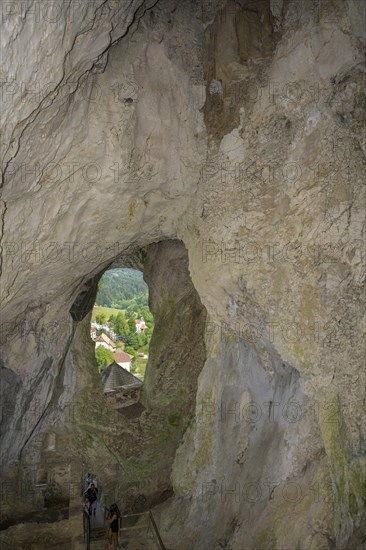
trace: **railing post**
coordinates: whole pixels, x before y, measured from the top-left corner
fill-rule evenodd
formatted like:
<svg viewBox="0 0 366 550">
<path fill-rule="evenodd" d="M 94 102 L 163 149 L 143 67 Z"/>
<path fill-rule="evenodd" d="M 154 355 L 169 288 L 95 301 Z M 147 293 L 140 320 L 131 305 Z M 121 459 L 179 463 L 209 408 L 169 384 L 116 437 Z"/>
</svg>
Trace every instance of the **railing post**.
<svg viewBox="0 0 366 550">
<path fill-rule="evenodd" d="M 85 550 L 90 550 L 90 539 L 91 535 L 90 531 L 90 518 L 89 514 L 84 511 L 83 512 L 83 518 L 84 538 Z"/>
<path fill-rule="evenodd" d="M 87 523 L 87 539 L 86 550 L 90 550 L 90 546 L 91 530 L 90 521 L 90 517 L 88 514 Z"/>
<path fill-rule="evenodd" d="M 165 546 L 164 545 L 159 532 L 156 524 L 152 513 L 150 509 L 149 511 L 149 517 L 154 530 L 158 540 L 161 550 L 166 550 Z"/>
</svg>

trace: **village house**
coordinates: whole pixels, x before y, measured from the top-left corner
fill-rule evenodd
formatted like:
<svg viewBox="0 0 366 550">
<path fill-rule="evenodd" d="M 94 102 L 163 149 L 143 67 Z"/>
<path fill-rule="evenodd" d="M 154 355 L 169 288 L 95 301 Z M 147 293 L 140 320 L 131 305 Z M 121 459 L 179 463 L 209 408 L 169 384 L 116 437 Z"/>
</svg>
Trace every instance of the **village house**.
<svg viewBox="0 0 366 550">
<path fill-rule="evenodd" d="M 131 365 L 131 361 L 133 358 L 133 356 L 120 349 L 117 349 L 114 354 L 114 359 L 117 364 L 122 367 L 128 371 L 130 371 Z"/>
<path fill-rule="evenodd" d="M 137 319 L 135 320 L 136 328 L 136 333 L 140 333 L 144 331 L 147 327 L 144 321 L 143 317 L 140 318 L 142 319 Z"/>
<path fill-rule="evenodd" d="M 95 343 L 96 349 L 100 346 L 102 346 L 114 352 L 116 351 L 116 345 L 106 334 L 102 333 L 96 338 Z"/>
<path fill-rule="evenodd" d="M 91 325 L 90 330 L 90 335 L 92 340 L 95 341 L 97 337 L 97 330 L 95 326 Z"/>
</svg>

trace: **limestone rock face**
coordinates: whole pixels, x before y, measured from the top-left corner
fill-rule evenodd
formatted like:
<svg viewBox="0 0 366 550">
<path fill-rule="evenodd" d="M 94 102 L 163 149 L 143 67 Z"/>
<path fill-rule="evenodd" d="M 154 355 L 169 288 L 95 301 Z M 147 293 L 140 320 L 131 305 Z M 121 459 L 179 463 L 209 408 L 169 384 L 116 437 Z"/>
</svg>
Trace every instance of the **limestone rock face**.
<svg viewBox="0 0 366 550">
<path fill-rule="evenodd" d="M 149 408 L 161 407 L 162 397 L 165 404 L 165 415 L 170 410 L 177 424 L 179 420 L 181 403 L 190 403 L 197 390 L 197 379 L 206 358 L 204 337 L 206 314 L 189 276 L 187 251 L 180 241 L 165 241 L 148 246 L 146 260 L 144 266 L 144 277 L 149 287 L 150 309 L 154 316 L 154 332 L 149 349 L 149 366 L 145 379 L 143 400 Z M 184 413 L 185 418 L 191 412 L 189 407 Z"/>
<path fill-rule="evenodd" d="M 226 2 L 112 0 L 70 4 L 46 2 L 2 2 L 2 44 L 1 235 L 1 469 L 3 493 L 0 523 L 5 527 L 44 507 L 43 483 L 49 487 L 51 506 L 68 507 L 70 526 L 80 510 L 74 511 L 83 467 L 99 471 L 109 499 L 114 485 L 121 489 L 112 496 L 136 510 L 161 503 L 153 510 L 168 549 L 241 548 L 348 549 L 364 546 L 366 491 L 365 439 L 364 296 L 365 270 L 363 253 L 365 148 L 365 5 L 357 0 Z M 89 313 L 99 277 L 106 268 L 138 261 L 145 272 L 157 321 L 139 418 L 126 418 L 122 431 L 114 431 L 101 389 L 88 334 Z M 28 525 L 7 528 L 6 537 L 25 548 Z M 171 410 L 170 395 L 178 396 L 181 383 L 187 392 L 179 411 Z M 67 531 L 63 544 L 77 549 L 77 534 Z M 157 461 L 157 432 L 167 456 Z M 173 430 L 164 432 L 164 408 Z M 192 357 L 177 352 L 192 347 Z"/>
</svg>

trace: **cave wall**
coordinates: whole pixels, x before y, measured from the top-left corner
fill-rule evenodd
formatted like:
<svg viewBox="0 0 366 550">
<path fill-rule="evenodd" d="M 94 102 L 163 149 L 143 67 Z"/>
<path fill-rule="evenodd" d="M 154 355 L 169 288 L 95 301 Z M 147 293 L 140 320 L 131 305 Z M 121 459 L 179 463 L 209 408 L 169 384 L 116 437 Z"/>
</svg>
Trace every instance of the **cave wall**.
<svg viewBox="0 0 366 550">
<path fill-rule="evenodd" d="M 163 395 L 167 414 L 179 415 L 177 404 L 182 400 L 192 404 L 197 390 L 197 379 L 206 358 L 205 342 L 203 338 L 206 322 L 205 310 L 191 281 L 188 264 L 188 252 L 181 241 L 164 241 L 148 246 L 144 267 L 144 278 L 149 288 L 149 307 L 154 316 L 154 330 L 149 349 L 149 360 L 145 378 L 143 401 L 150 408 L 161 407 L 161 400 Z"/>
<path fill-rule="evenodd" d="M 316 4 L 283 4 L 280 35 L 274 20 L 272 37 L 268 34 L 266 4 L 261 2 L 251 20 L 262 22 L 260 48 L 254 49 L 248 61 L 241 57 L 240 36 L 232 34 L 230 44 L 232 66 L 225 57 L 226 66 L 235 67 L 242 58 L 241 66 L 229 77 L 220 69 L 221 55 L 207 61 L 207 71 L 215 86 L 207 88 L 212 97 L 205 103 L 205 118 L 211 146 L 194 207 L 201 221 L 185 242 L 190 252 L 190 267 L 194 284 L 208 310 L 208 359 L 200 377 L 196 413 L 197 423 L 178 452 L 172 478 L 178 499 L 175 510 L 162 511 L 168 541 L 178 537 L 173 519 L 182 513 L 178 529 L 195 524 L 190 540 L 196 547 L 263 548 L 317 548 L 362 546 L 365 504 L 364 415 L 363 320 L 360 305 L 365 278 L 363 246 L 361 241 L 364 193 L 364 98 L 360 82 L 365 78 L 357 43 L 361 31 L 354 18 L 356 4 L 327 3 L 327 13 L 317 11 Z M 206 30 L 206 41 L 216 44 L 223 40 L 215 20 Z M 293 403 L 300 416 L 287 419 L 287 405 Z M 233 28 L 238 7 L 227 14 Z M 279 357 L 291 374 L 288 379 L 278 364 Z M 250 405 L 263 416 L 253 422 Z M 206 529 L 194 521 L 204 516 Z M 265 46 L 271 40 L 276 43 L 271 52 Z M 288 530 L 289 517 L 295 524 L 294 529 Z M 223 83 L 217 93 L 216 81 Z"/>
<path fill-rule="evenodd" d="M 112 479 L 119 456 L 99 443 L 108 425 L 103 402 L 91 397 L 98 388 L 97 375 L 90 370 L 93 349 L 79 346 L 86 341 L 87 318 L 78 324 L 69 317 L 72 304 L 90 281 L 132 245 L 141 248 L 165 239 L 180 239 L 188 250 L 190 278 L 208 315 L 205 332 L 207 359 L 198 379 L 195 412 L 175 457 L 171 479 L 174 495 L 156 511 L 164 541 L 172 548 L 257 548 L 362 548 L 365 518 L 365 393 L 363 295 L 365 276 L 363 260 L 365 141 L 364 3 L 354 0 L 254 2 L 162 2 L 94 2 L 81 10 L 62 4 L 56 26 L 45 13 L 26 12 L 21 1 L 3 15 L 5 55 L 2 117 L 7 126 L 2 141 L 1 334 L 2 390 L 14 393 L 2 416 L 5 426 L 1 447 L 2 476 L 12 496 L 21 479 L 24 460 L 41 469 L 48 433 L 60 432 L 59 460 L 72 456 L 67 480 L 75 484 L 83 459 L 80 441 L 95 461 L 106 463 L 106 476 Z M 69 420 L 67 403 L 81 395 L 86 406 Z M 153 407 L 157 397 L 153 386 L 145 391 L 145 403 Z M 158 382 L 155 358 L 147 379 Z"/>
</svg>

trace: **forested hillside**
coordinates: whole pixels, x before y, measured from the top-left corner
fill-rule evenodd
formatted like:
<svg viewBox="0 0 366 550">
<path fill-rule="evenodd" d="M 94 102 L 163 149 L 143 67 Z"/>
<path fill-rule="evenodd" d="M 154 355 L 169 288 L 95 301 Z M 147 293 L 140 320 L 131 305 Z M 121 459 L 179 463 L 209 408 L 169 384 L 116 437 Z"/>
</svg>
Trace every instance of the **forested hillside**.
<svg viewBox="0 0 366 550">
<path fill-rule="evenodd" d="M 143 274 L 137 270 L 129 269 L 113 269 L 106 272 L 99 283 L 96 304 L 100 306 L 105 306 L 125 310 L 132 306 L 134 302 L 136 306 L 148 306 L 148 288 L 143 279 Z"/>
</svg>

